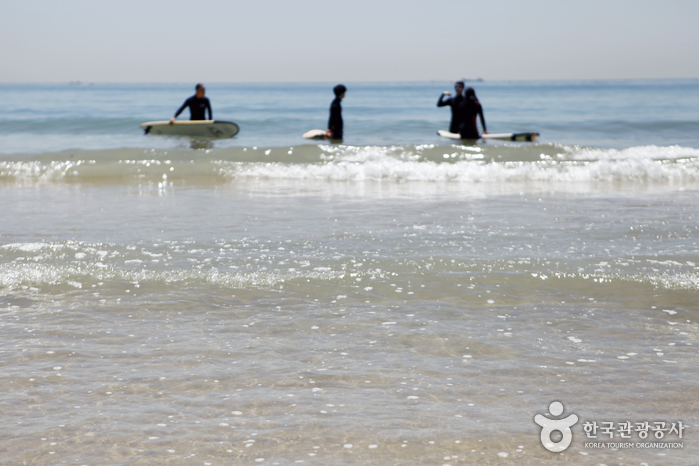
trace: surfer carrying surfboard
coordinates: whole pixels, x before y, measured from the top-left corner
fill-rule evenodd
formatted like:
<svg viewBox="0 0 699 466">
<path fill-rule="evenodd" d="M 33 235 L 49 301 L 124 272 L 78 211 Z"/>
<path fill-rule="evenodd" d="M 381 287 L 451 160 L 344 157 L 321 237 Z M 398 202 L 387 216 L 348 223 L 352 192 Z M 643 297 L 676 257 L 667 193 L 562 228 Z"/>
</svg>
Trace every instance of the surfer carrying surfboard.
<svg viewBox="0 0 699 466">
<path fill-rule="evenodd" d="M 341 101 L 344 97 L 347 89 L 343 84 L 339 84 L 332 89 L 336 97 L 332 102 L 330 108 L 330 114 L 328 124 L 328 129 L 325 136 L 329 139 L 340 140 L 343 138 L 343 122 L 341 112 Z"/>
<path fill-rule="evenodd" d="M 205 95 L 205 88 L 203 84 L 199 83 L 195 87 L 196 94 L 187 99 L 177 111 L 169 123 L 173 125 L 177 117 L 188 106 L 190 110 L 190 120 L 206 120 L 205 115 L 208 108 L 209 120 L 213 120 L 211 105 L 209 99 Z"/>
<path fill-rule="evenodd" d="M 437 103 L 437 107 L 450 106 L 451 108 L 452 116 L 449 129 L 449 132 L 454 133 L 459 133 L 459 128 L 462 122 L 458 111 L 458 107 L 463 101 L 464 81 L 456 81 L 455 86 L 456 96 L 451 97 L 451 92 L 445 91 L 441 94 Z M 445 96 L 449 98 L 444 100 Z"/>
<path fill-rule="evenodd" d="M 464 98 L 459 104 L 456 110 L 461 122 L 457 132 L 459 133 L 462 139 L 479 139 L 481 136 L 478 131 L 477 124 L 477 118 L 479 115 L 484 134 L 488 134 L 486 128 L 482 107 L 476 96 L 474 89 L 470 87 L 466 89 Z"/>
</svg>

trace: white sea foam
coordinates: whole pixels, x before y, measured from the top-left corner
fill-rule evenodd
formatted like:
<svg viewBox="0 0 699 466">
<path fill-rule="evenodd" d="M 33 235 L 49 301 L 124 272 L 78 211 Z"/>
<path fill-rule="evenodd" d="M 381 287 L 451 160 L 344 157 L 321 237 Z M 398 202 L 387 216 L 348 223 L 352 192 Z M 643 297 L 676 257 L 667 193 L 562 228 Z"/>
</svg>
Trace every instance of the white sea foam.
<svg viewBox="0 0 699 466">
<path fill-rule="evenodd" d="M 175 154 L 175 160 L 156 158 L 163 155 L 148 152 L 143 159 L 119 159 L 119 153 L 91 154 L 90 160 L 15 161 L 7 160 L 0 162 L 0 182 L 19 184 L 121 181 L 129 183 L 157 182 L 162 186 L 205 179 L 216 182 L 235 180 L 309 180 L 362 182 L 366 181 L 395 182 L 444 182 L 474 184 L 521 184 L 525 183 L 574 185 L 579 184 L 649 184 L 670 185 L 676 188 L 683 185 L 696 186 L 699 182 L 699 150 L 677 146 L 641 146 L 621 150 L 585 148 L 570 146 L 496 146 L 492 147 L 444 146 L 347 146 L 320 148 L 315 146 L 298 148 L 290 157 L 250 157 L 239 149 L 215 151 L 205 157 Z M 122 154 L 133 158 L 134 151 Z"/>
<path fill-rule="evenodd" d="M 244 271 L 229 271 L 212 267 L 203 268 L 196 261 L 189 267 L 166 265 L 164 269 L 155 270 L 140 262 L 135 269 L 132 261 L 117 257 L 107 262 L 72 261 L 64 263 L 61 248 L 56 248 L 55 255 L 39 255 L 0 264 L 0 288 L 7 290 L 25 289 L 39 291 L 36 287 L 53 286 L 64 287 L 63 292 L 85 289 L 90 290 L 93 284 L 105 282 L 132 283 L 139 289 L 141 283 L 157 284 L 168 287 L 184 284 L 206 286 L 211 285 L 233 289 L 266 289 L 300 285 L 310 280 L 345 285 L 348 275 L 346 266 L 340 263 L 335 267 L 315 267 L 306 269 L 284 268 L 269 270 L 263 266 Z M 641 273 L 567 273 L 551 272 L 551 276 L 559 280 L 557 286 L 564 288 L 579 286 L 579 280 L 594 283 L 624 283 L 650 285 L 658 289 L 699 291 L 699 272 L 648 272 Z M 368 280 L 384 280 L 396 273 L 371 267 L 364 270 L 357 270 L 352 273 L 354 279 L 358 277 Z M 395 266 L 403 273 L 415 273 L 411 268 L 405 269 L 397 262 Z M 380 322 L 382 326 L 393 326 L 399 323 L 393 320 Z M 573 335 L 566 338 L 575 344 L 583 341 Z M 488 267 L 491 271 L 499 267 L 489 262 Z M 524 280 L 529 274 L 521 272 L 519 280 Z M 373 291 L 375 287 L 362 287 L 365 292 Z M 506 337 L 513 334 L 499 329 Z M 481 267 L 473 264 L 476 270 Z M 663 311 L 670 314 L 676 311 Z M 471 358 L 470 354 L 462 358 Z M 464 266 L 457 264 L 457 269 Z"/>
<path fill-rule="evenodd" d="M 73 279 L 77 277 L 102 281 L 145 282 L 168 284 L 187 283 L 210 284 L 233 288 L 265 288 L 297 279 L 335 280 L 344 276 L 344 271 L 269 272 L 265 271 L 242 273 L 221 272 L 217 270 L 177 269 L 164 271 L 142 270 L 129 270 L 97 263 L 93 266 L 82 267 L 33 264 L 0 264 L 0 287 L 11 289 L 29 285 L 39 286 L 44 285 L 67 285 L 73 288 L 83 288 Z"/>
<path fill-rule="evenodd" d="M 684 147 L 676 145 L 672 146 L 665 146 L 647 145 L 620 149 L 581 148 L 574 146 L 562 146 L 563 151 L 572 159 L 579 160 L 640 160 L 644 159 L 659 160 L 687 159 L 699 157 L 699 149 Z"/>
<path fill-rule="evenodd" d="M 53 247 L 62 247 L 59 245 L 54 245 L 50 243 L 11 243 L 9 244 L 1 245 L 0 248 L 6 250 L 21 252 L 37 252 L 43 249 L 50 249 Z"/>
</svg>

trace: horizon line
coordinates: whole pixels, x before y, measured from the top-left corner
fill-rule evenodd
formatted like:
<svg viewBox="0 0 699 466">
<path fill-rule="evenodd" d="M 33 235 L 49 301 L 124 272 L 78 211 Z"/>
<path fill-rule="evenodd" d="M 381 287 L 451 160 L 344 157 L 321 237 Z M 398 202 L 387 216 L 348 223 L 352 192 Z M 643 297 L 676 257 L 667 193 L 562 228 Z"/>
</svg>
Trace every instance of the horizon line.
<svg viewBox="0 0 699 466">
<path fill-rule="evenodd" d="M 699 77 L 671 77 L 639 78 L 634 78 L 565 78 L 543 79 L 495 79 L 473 78 L 439 79 L 417 80 L 349 80 L 341 82 L 362 84 L 377 83 L 441 83 L 462 80 L 466 82 L 481 83 L 526 82 L 576 82 L 585 81 L 589 82 L 600 81 L 683 81 L 699 80 Z M 99 80 L 89 81 L 76 80 L 42 81 L 0 81 L 0 85 L 7 84 L 56 84 L 79 85 L 104 84 L 189 84 L 195 81 L 103 81 Z M 201 80 L 200 83 L 231 84 L 329 84 L 339 82 L 326 80 L 316 81 L 235 81 Z"/>
</svg>

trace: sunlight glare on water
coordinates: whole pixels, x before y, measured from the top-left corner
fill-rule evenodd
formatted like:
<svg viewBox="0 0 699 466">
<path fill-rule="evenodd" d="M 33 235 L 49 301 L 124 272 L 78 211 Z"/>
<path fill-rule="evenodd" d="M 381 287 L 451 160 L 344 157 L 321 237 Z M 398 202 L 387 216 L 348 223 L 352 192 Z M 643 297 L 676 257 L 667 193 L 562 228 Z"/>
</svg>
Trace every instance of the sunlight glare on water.
<svg viewBox="0 0 699 466">
<path fill-rule="evenodd" d="M 345 107 L 347 138 L 344 144 L 310 143 L 297 137 L 311 127 L 323 127 L 329 102 L 324 84 L 294 85 L 299 94 L 280 104 L 279 115 L 295 115 L 270 136 L 274 112 L 250 106 L 279 85 L 211 85 L 208 90 L 218 114 L 241 124 L 240 137 L 191 147 L 189 140 L 142 136 L 137 124 L 169 115 L 182 96 L 176 85 L 119 85 L 67 90 L 59 85 L 2 85 L 36 106 L 0 119 L 0 185 L 3 221 L 0 231 L 0 399 L 3 405 L 0 455 L 7 464 L 381 464 L 695 464 L 699 419 L 691 401 L 698 397 L 699 328 L 697 324 L 699 142 L 675 137 L 693 126 L 689 104 L 673 114 L 613 111 L 646 91 L 644 82 L 602 83 L 482 83 L 477 89 L 492 128 L 542 131 L 539 143 L 486 142 L 468 145 L 439 139 L 434 133 L 448 123 L 448 114 L 433 106 L 442 83 L 395 85 L 416 99 L 409 105 L 384 96 L 382 84 L 350 85 Z M 591 422 L 668 422 L 662 441 L 683 443 L 683 448 L 595 448 L 589 442 L 623 442 L 619 436 L 590 439 L 582 426 Z M 545 415 L 554 400 L 577 418 L 571 446 L 560 454 L 545 450 L 534 416 Z M 596 107 L 610 121 L 627 121 L 618 136 L 595 128 L 586 112 L 572 114 L 555 99 L 563 93 Z M 59 105 L 40 111 L 38 101 L 88 91 L 95 102 L 113 102 L 114 116 L 101 120 L 96 103 L 72 110 Z M 666 82 L 656 90 L 672 100 L 697 82 Z M 534 92 L 549 108 L 545 115 L 527 111 L 525 102 Z M 142 108 L 113 96 L 148 95 Z M 616 89 L 618 101 L 588 99 L 591 93 L 610 96 Z M 679 422 L 686 427 L 681 438 L 668 427 Z M 636 430 L 629 441 L 642 442 Z"/>
</svg>

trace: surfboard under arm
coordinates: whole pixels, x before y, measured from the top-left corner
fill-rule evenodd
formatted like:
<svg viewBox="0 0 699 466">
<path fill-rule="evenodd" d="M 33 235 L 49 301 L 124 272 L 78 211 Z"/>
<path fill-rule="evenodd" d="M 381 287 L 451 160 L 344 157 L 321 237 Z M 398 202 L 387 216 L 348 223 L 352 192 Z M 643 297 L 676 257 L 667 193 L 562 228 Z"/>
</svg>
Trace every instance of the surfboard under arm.
<svg viewBox="0 0 699 466">
<path fill-rule="evenodd" d="M 239 132 L 239 128 L 237 124 L 233 122 L 216 120 L 186 120 L 182 121 L 176 121 L 171 124 L 170 121 L 157 121 L 142 123 L 140 127 L 144 130 L 145 134 L 183 136 L 213 138 L 229 138 L 234 136 Z"/>
<path fill-rule="evenodd" d="M 310 130 L 303 134 L 303 138 L 310 139 L 326 139 L 326 132 L 325 130 L 317 129 L 312 129 L 314 130 Z"/>
<path fill-rule="evenodd" d="M 531 142 L 535 142 L 537 137 L 540 135 L 536 132 L 523 132 L 521 133 L 499 133 L 485 134 L 481 135 L 481 139 L 490 139 L 512 141 Z M 451 139 L 462 140 L 461 136 L 457 133 L 452 133 L 444 130 L 440 130 L 436 132 L 440 136 Z"/>
</svg>

